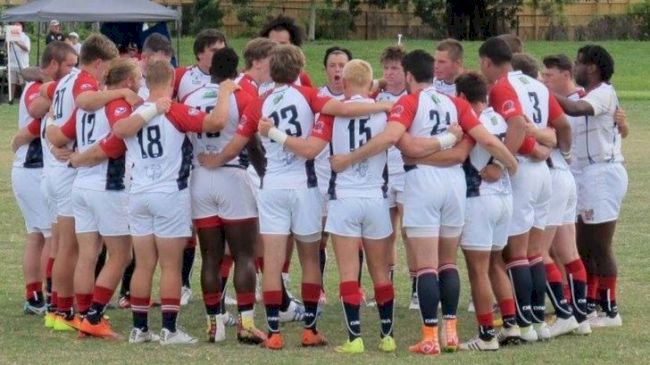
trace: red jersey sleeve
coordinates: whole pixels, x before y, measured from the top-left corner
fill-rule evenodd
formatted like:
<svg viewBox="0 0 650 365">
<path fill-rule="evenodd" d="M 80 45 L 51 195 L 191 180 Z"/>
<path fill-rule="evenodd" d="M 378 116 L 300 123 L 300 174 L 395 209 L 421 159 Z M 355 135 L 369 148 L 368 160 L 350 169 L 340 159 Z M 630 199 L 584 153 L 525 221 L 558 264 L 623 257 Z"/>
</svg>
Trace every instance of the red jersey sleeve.
<svg viewBox="0 0 650 365">
<path fill-rule="evenodd" d="M 480 124 L 480 122 L 476 114 L 468 102 L 460 98 L 452 97 L 452 100 L 457 108 L 459 120 L 458 119 L 459 124 L 465 133 L 467 133 L 473 128 Z"/>
<path fill-rule="evenodd" d="M 179 130 L 186 133 L 189 132 L 194 132 L 199 133 L 203 131 L 203 123 L 207 115 L 207 114 L 199 110 L 183 104 L 177 103 L 173 103 L 169 111 L 165 115 Z"/>
<path fill-rule="evenodd" d="M 130 116 L 132 112 L 132 106 L 124 99 L 118 99 L 110 102 L 106 105 L 105 110 L 106 116 L 108 120 L 110 127 L 112 128 L 116 122 L 122 119 L 126 118 Z"/>
<path fill-rule="evenodd" d="M 318 96 L 318 90 L 314 88 L 310 87 L 306 87 L 298 87 L 298 89 L 301 93 L 306 99 L 311 108 L 314 113 L 320 113 L 325 104 L 331 100 L 331 97 L 325 96 Z"/>
<path fill-rule="evenodd" d="M 388 117 L 388 122 L 396 122 L 400 123 L 404 125 L 407 130 L 410 127 L 413 121 L 418 108 L 418 103 L 419 93 L 411 94 L 405 95 L 399 98 L 393 106 L 390 111 Z"/>
<path fill-rule="evenodd" d="M 117 137 L 112 133 L 110 133 L 99 142 L 99 147 L 108 157 L 113 159 L 121 157 L 125 153 L 126 149 L 125 144 L 123 140 Z"/>
<path fill-rule="evenodd" d="M 254 83 L 254 81 L 247 75 L 243 75 L 245 76 L 242 76 L 238 83 L 238 84 L 241 88 L 242 91 L 244 91 L 254 97 L 258 97 L 258 88 Z"/>
<path fill-rule="evenodd" d="M 246 108 L 248 104 L 250 104 L 255 98 L 254 96 L 245 91 L 241 90 L 237 90 L 234 92 L 234 96 L 236 101 L 237 109 L 239 113 L 239 115 L 242 115 Z"/>
<path fill-rule="evenodd" d="M 561 106 L 554 95 L 551 93 L 549 93 L 549 119 L 550 125 L 564 114 L 564 112 Z"/>
<path fill-rule="evenodd" d="M 29 108 L 31 104 L 40 94 L 40 88 L 42 84 L 43 83 L 37 82 L 33 82 L 30 86 L 25 92 L 25 105 L 28 109 Z"/>
<path fill-rule="evenodd" d="M 73 86 L 73 96 L 75 100 L 82 93 L 88 91 L 99 91 L 99 86 L 97 80 L 87 73 L 82 71 L 77 77 Z"/>
<path fill-rule="evenodd" d="M 27 125 L 27 129 L 30 134 L 36 137 L 40 136 L 41 120 L 42 119 L 34 119 Z"/>
<path fill-rule="evenodd" d="M 55 92 L 58 85 L 58 81 L 52 81 L 54 82 L 50 82 L 47 86 L 46 92 L 47 96 L 49 99 L 53 99 L 54 95 Z"/>
<path fill-rule="evenodd" d="M 309 76 L 305 71 L 301 71 L 300 76 L 299 74 L 300 85 L 303 86 L 309 87 L 313 87 L 312 81 L 311 80 Z"/>
<path fill-rule="evenodd" d="M 249 138 L 257 132 L 259 119 L 261 118 L 262 102 L 260 98 L 256 98 L 250 103 L 248 105 L 241 116 L 239 123 L 237 127 L 236 133 L 244 137 Z"/>
<path fill-rule="evenodd" d="M 69 119 L 61 126 L 60 130 L 68 139 L 73 140 L 76 138 L 76 121 L 77 109 L 75 109 Z"/>
<path fill-rule="evenodd" d="M 177 95 L 180 84 L 183 77 L 188 70 L 188 68 L 186 67 L 179 67 L 175 69 L 174 84 L 174 95 Z"/>
<path fill-rule="evenodd" d="M 334 120 L 334 117 L 330 115 L 320 114 L 313 127 L 311 134 L 311 136 L 316 137 L 330 143 L 332 137 L 332 133 Z"/>
<path fill-rule="evenodd" d="M 513 117 L 524 116 L 523 110 L 520 103 L 517 95 L 515 91 L 506 79 L 502 79 L 495 84 L 490 91 L 489 96 L 489 102 L 493 109 L 503 117 L 506 121 Z"/>
</svg>

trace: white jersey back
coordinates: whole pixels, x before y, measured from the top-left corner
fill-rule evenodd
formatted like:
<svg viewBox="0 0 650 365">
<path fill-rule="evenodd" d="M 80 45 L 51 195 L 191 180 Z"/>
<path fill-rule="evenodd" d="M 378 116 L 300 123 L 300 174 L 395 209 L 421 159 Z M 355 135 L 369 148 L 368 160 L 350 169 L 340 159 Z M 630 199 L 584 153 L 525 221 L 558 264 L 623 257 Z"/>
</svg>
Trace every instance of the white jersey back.
<svg viewBox="0 0 650 365">
<path fill-rule="evenodd" d="M 228 122 L 224 128 L 219 132 L 212 133 L 208 132 L 202 133 L 191 133 L 189 134 L 194 150 L 194 166 L 199 166 L 196 156 L 201 153 L 220 153 L 228 143 L 233 139 L 240 116 L 236 99 L 234 94 L 231 94 L 229 102 L 229 113 Z M 219 85 L 211 83 L 209 83 L 189 94 L 185 99 L 184 104 L 200 110 L 209 114 L 214 109 L 219 92 Z M 240 156 L 227 163 L 227 165 L 245 166 L 247 163 L 245 156 Z"/>
<path fill-rule="evenodd" d="M 529 121 L 539 128 L 547 128 L 549 121 L 549 107 L 550 91 L 544 84 L 539 81 L 524 74 L 520 71 L 513 71 L 508 73 L 508 81 L 517 94 L 519 101 L 526 116 Z"/>
<path fill-rule="evenodd" d="M 436 89 L 438 92 L 446 95 L 455 97 L 456 95 L 456 84 L 454 83 L 449 84 L 443 80 L 435 79 L 434 80 L 434 85 Z"/>
<path fill-rule="evenodd" d="M 75 109 L 75 102 L 73 92 L 73 88 L 78 77 L 82 72 L 77 69 L 73 69 L 70 73 L 59 81 L 55 89 L 52 104 L 52 119 L 55 125 L 59 127 L 65 124 L 72 115 Z M 43 147 L 44 168 L 53 167 L 66 167 L 69 163 L 59 161 L 50 153 L 46 136 L 45 131 L 47 123 L 44 118 L 42 124 L 41 139 Z M 66 147 L 72 149 L 74 145 L 71 141 Z"/>
<path fill-rule="evenodd" d="M 590 104 L 596 115 L 573 119 L 572 129 L 573 133 L 573 154 L 576 168 L 582 168 L 591 164 L 599 163 L 622 162 L 623 158 L 621 147 L 622 138 L 615 121 L 614 116 L 619 104 L 616 92 L 612 85 L 603 83 L 587 93 L 582 99 Z"/>
<path fill-rule="evenodd" d="M 126 157 L 133 164 L 132 173 L 132 179 L 130 187 L 130 193 L 155 192 L 169 193 L 185 189 L 188 185 L 188 180 L 191 169 L 192 145 L 186 134 L 178 130 L 176 126 L 163 114 L 157 116 L 144 125 L 137 135 L 124 140 L 128 151 Z M 133 111 L 134 112 L 152 103 L 146 102 L 141 106 Z"/>
<path fill-rule="evenodd" d="M 351 166 L 345 170 L 338 173 L 332 172 L 330 180 L 328 192 L 331 199 L 350 197 L 375 198 L 386 198 L 388 178 L 387 161 L 386 152 L 382 152 Z M 352 118 L 335 117 L 333 122 L 330 152 L 334 155 L 347 154 L 362 146 L 385 129 L 387 122 L 387 116 L 384 112 Z M 355 96 L 345 102 L 352 102 L 375 103 L 373 99 Z"/>
<path fill-rule="evenodd" d="M 13 165 L 14 167 L 37 168 L 43 168 L 43 156 L 41 142 L 40 138 L 36 138 L 29 143 L 21 146 L 16 150 Z M 18 116 L 18 130 L 27 127 L 34 119 L 30 115 L 27 107 L 28 99 L 32 100 L 39 96 L 39 90 L 41 83 L 29 82 L 24 86 L 23 92 L 20 98 Z"/>
<path fill-rule="evenodd" d="M 429 86 L 421 91 L 418 96 L 418 110 L 408 131 L 412 136 L 431 138 L 435 136 L 446 132 L 451 123 L 458 121 L 458 112 L 456 107 L 452 100 L 447 96 L 436 91 L 435 87 Z"/>
<path fill-rule="evenodd" d="M 81 167 L 77 168 L 77 174 L 75 178 L 73 186 L 87 189 L 100 191 L 109 190 L 117 191 L 124 190 L 125 159 L 123 155 L 122 157 L 115 159 L 110 158 L 92 167 Z M 95 145 L 110 133 L 111 129 L 106 112 L 106 108 L 103 107 L 94 112 L 89 112 L 79 109 L 76 112 L 76 142 L 78 150 L 81 153 Z"/>
<path fill-rule="evenodd" d="M 482 180 L 479 172 L 492 161 L 492 155 L 484 148 L 480 144 L 475 144 L 463 166 L 465 172 L 467 187 L 467 198 L 484 195 L 497 194 L 508 194 L 511 192 L 509 176 L 507 172 L 502 173 L 501 179 L 492 183 Z M 490 107 L 484 109 L 479 118 L 480 122 L 490 133 L 494 135 L 504 142 L 507 128 L 507 124 L 503 117 L 497 113 Z"/>
<path fill-rule="evenodd" d="M 284 85 L 272 90 L 266 97 L 262 105 L 262 116 L 272 119 L 276 127 L 291 136 L 303 138 L 307 138 L 311 133 L 315 118 L 314 113 L 306 98 L 297 87 Z M 317 183 L 314 165 L 314 160 L 307 160 L 285 149 L 279 144 L 266 137 L 261 137 L 262 143 L 266 153 L 267 164 L 265 174 L 262 181 L 262 188 L 281 189 L 286 189 L 310 187 L 316 187 Z"/>
<path fill-rule="evenodd" d="M 399 174 L 405 173 L 404 168 L 404 164 L 402 156 L 400 151 L 393 144 L 388 150 L 388 171 L 390 175 Z M 405 90 L 398 94 L 394 94 L 385 90 L 381 90 L 374 99 L 379 102 L 384 101 L 390 101 L 394 102 L 402 96 L 407 94 L 407 91 Z"/>
</svg>

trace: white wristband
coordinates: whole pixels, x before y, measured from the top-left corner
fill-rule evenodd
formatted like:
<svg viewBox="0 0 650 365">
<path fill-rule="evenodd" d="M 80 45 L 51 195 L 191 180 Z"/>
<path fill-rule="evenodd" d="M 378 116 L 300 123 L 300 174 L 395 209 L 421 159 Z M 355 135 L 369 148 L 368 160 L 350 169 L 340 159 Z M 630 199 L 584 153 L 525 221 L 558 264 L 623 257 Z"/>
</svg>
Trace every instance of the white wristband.
<svg viewBox="0 0 650 365">
<path fill-rule="evenodd" d="M 56 124 L 53 118 L 49 116 L 46 119 L 46 126 L 55 126 Z"/>
<path fill-rule="evenodd" d="M 268 137 L 272 140 L 283 145 L 286 141 L 288 137 L 288 135 L 284 132 L 275 127 L 271 127 L 268 133 Z"/>
<path fill-rule="evenodd" d="M 158 115 L 158 112 L 156 104 L 150 104 L 139 108 L 136 112 L 136 114 L 142 117 L 145 121 L 146 122 L 148 122 L 154 118 Z"/>
<path fill-rule="evenodd" d="M 454 146 L 455 145 L 457 140 L 456 136 L 450 133 L 443 133 L 443 134 L 435 136 L 439 143 L 442 151 L 450 148 Z"/>
</svg>

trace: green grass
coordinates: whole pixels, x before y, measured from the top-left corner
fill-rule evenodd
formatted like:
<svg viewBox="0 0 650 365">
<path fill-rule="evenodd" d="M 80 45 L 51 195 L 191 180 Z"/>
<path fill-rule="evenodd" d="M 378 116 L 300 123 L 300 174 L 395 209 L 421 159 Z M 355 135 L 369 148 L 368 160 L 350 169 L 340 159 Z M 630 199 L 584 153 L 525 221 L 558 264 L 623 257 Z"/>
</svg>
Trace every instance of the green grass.
<svg viewBox="0 0 650 365">
<path fill-rule="evenodd" d="M 647 284 L 650 272 L 646 257 L 650 257 L 650 222 L 647 218 L 647 203 L 650 199 L 650 170 L 645 153 L 650 135 L 650 126 L 643 121 L 650 112 L 649 82 L 640 73 L 649 69 L 650 43 L 626 42 L 608 42 L 605 46 L 612 51 L 617 62 L 617 70 L 614 80 L 631 126 L 631 133 L 623 145 L 630 182 L 615 240 L 615 248 L 619 265 L 619 302 L 624 324 L 623 328 L 598 330 L 590 337 L 566 337 L 547 343 L 509 348 L 490 354 L 460 353 L 431 359 L 410 355 L 406 348 L 418 339 L 420 322 L 418 312 L 406 310 L 409 285 L 402 248 L 400 244 L 396 284 L 397 302 L 395 331 L 399 351 L 394 355 L 382 355 L 376 349 L 378 330 L 377 315 L 375 309 L 362 309 L 362 319 L 367 351 L 363 356 L 351 357 L 335 354 L 331 348 L 303 350 L 298 347 L 300 324 L 284 325 L 286 349 L 280 352 L 272 352 L 237 344 L 233 330 L 229 329 L 226 343 L 215 346 L 202 342 L 197 346 L 168 348 L 153 344 L 146 346 L 130 346 L 124 342 L 116 343 L 90 339 L 78 340 L 74 335 L 53 333 L 43 328 L 41 319 L 23 316 L 21 311 L 23 288 L 20 262 L 22 253 L 24 225 L 11 190 L 10 171 L 12 155 L 7 145 L 16 127 L 17 107 L 0 106 L 0 236 L 0 363 L 147 363 L 151 364 L 170 363 L 259 363 L 344 364 L 353 361 L 357 363 L 465 364 L 544 363 L 635 364 L 646 363 L 650 352 L 647 342 L 647 324 L 650 320 L 647 304 L 650 300 L 650 291 Z M 378 54 L 390 41 L 316 42 L 305 47 L 310 75 L 318 85 L 323 81 L 321 59 L 324 49 L 334 44 L 349 47 L 357 56 L 377 63 Z M 329 302 L 319 326 L 332 343 L 337 344 L 345 338 L 340 306 L 336 298 L 338 280 L 333 256 L 330 251 L 326 280 Z M 198 272 L 194 274 L 195 300 L 181 312 L 180 322 L 189 332 L 203 339 L 204 315 L 199 296 Z M 463 270 L 460 312 L 460 335 L 463 340 L 475 335 L 475 318 L 466 311 L 469 287 Z M 580 45 L 575 43 L 536 43 L 526 44 L 526 50 L 537 56 L 560 52 L 573 55 Z M 126 335 L 130 327 L 130 311 L 113 310 L 108 312 L 117 331 Z M 468 43 L 466 47 L 467 66 L 475 68 L 477 43 Z M 433 41 L 408 41 L 408 48 L 433 49 Z M 292 292 L 299 293 L 298 265 L 294 262 Z M 182 48 L 183 60 L 189 62 L 191 41 L 184 39 Z M 160 328 L 159 310 L 153 309 L 150 323 L 155 330 Z M 258 307 L 257 325 L 263 328 L 263 311 Z M 232 45 L 240 51 L 245 40 L 233 40 Z M 369 279 L 366 273 L 363 279 L 367 290 L 371 291 Z M 462 256 L 459 252 L 459 263 L 464 266 Z M 197 269 L 201 260 L 197 257 Z"/>
</svg>

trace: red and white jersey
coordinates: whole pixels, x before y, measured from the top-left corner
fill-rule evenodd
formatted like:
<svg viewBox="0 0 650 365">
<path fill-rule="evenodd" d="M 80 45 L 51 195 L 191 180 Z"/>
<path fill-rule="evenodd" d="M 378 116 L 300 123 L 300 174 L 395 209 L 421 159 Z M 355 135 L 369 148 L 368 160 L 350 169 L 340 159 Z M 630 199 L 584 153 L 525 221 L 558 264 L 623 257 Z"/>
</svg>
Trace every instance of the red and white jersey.
<svg viewBox="0 0 650 365">
<path fill-rule="evenodd" d="M 142 129 L 135 136 L 125 139 L 127 150 L 126 159 L 133 163 L 130 193 L 156 192 L 169 193 L 187 188 L 191 169 L 192 145 L 185 133 L 194 132 L 201 132 L 206 114 L 201 111 L 179 103 L 173 103 L 169 111 L 165 114 L 157 116 L 144 125 Z M 151 104 L 151 102 L 145 102 L 140 108 Z"/>
<path fill-rule="evenodd" d="M 208 132 L 192 133 L 190 135 L 194 151 L 194 157 L 201 153 L 220 153 L 233 138 L 235 134 L 240 117 L 246 105 L 255 98 L 244 91 L 238 90 L 230 95 L 229 106 L 229 113 L 228 122 L 224 128 L 219 132 L 212 133 Z M 189 94 L 185 99 L 184 104 L 202 111 L 209 114 L 214 108 L 219 94 L 219 85 L 210 83 Z M 244 167 L 248 166 L 248 160 L 246 154 L 244 153 L 226 164 L 231 166 Z M 199 166 L 198 162 L 194 160 L 194 166 Z"/>
<path fill-rule="evenodd" d="M 175 70 L 174 92 L 177 98 L 180 102 L 184 102 L 184 100 L 189 94 L 198 89 L 211 82 L 211 75 L 203 72 L 196 64 L 192 66 L 184 67 L 180 67 Z"/>
<path fill-rule="evenodd" d="M 329 147 L 325 147 L 317 156 L 315 159 L 315 164 L 317 176 L 319 181 L 319 185 L 322 191 L 326 191 L 328 182 L 329 182 L 331 175 L 331 167 L 329 162 L 329 158 L 331 155 Z M 345 99 L 344 93 L 339 94 L 335 94 L 326 86 L 324 86 L 319 89 L 318 95 L 320 96 L 329 97 L 341 101 Z"/>
<path fill-rule="evenodd" d="M 555 98 L 546 86 L 537 80 L 530 77 L 524 74 L 520 71 L 513 71 L 498 80 L 491 89 L 489 95 L 489 103 L 506 121 L 512 117 L 523 116 L 530 122 L 539 128 L 546 128 L 553 121 L 563 115 L 563 110 Z"/>
<path fill-rule="evenodd" d="M 76 140 L 77 149 L 81 153 L 106 139 L 111 131 L 114 123 L 129 116 L 132 110 L 131 106 L 125 99 L 118 99 L 110 102 L 105 106 L 94 112 L 89 112 L 78 108 L 71 118 L 60 130 L 69 138 Z M 122 153 L 114 158 L 110 157 L 106 160 L 92 167 L 78 167 L 73 186 L 86 189 L 100 191 L 120 191 L 125 189 L 124 180 L 125 173 L 124 142 L 117 140 L 118 148 Z"/>
<path fill-rule="evenodd" d="M 591 164 L 600 163 L 622 162 L 624 160 L 621 149 L 622 138 L 615 121 L 614 116 L 619 104 L 616 92 L 612 85 L 604 82 L 588 92 L 581 99 L 591 105 L 594 111 L 594 116 L 589 116 L 572 119 L 572 124 L 573 139 L 572 148 L 575 167 L 579 169 Z"/>
<path fill-rule="evenodd" d="M 316 89 L 291 85 L 283 85 L 273 89 L 248 105 L 238 127 L 237 131 L 240 135 L 250 138 L 257 130 L 259 119 L 265 117 L 274 120 L 276 127 L 294 137 L 306 138 L 312 134 L 317 136 L 324 131 L 312 130 L 315 116 L 331 98 L 319 96 Z M 285 189 L 308 188 L 317 186 L 317 179 L 314 166 L 314 160 L 307 160 L 285 149 L 279 144 L 266 137 L 262 137 L 262 142 L 265 152 L 267 163 L 265 174 L 262 179 L 260 188 L 271 189 Z"/>
<path fill-rule="evenodd" d="M 506 172 L 502 173 L 501 179 L 495 182 L 488 182 L 481 179 L 480 173 L 493 159 L 492 155 L 484 148 L 480 144 L 475 144 L 463 166 L 465 172 L 467 187 L 467 198 L 485 195 L 496 194 L 507 194 L 511 193 L 511 188 L 509 176 Z M 490 107 L 483 110 L 479 118 L 482 125 L 492 134 L 504 142 L 507 129 L 507 123 L 503 118 Z"/>
<path fill-rule="evenodd" d="M 345 96 L 343 92 L 341 93 L 334 93 L 327 85 L 320 88 L 319 89 L 319 95 L 322 96 L 326 96 L 341 101 L 345 99 Z"/>
<path fill-rule="evenodd" d="M 349 167 L 344 171 L 337 173 L 333 172 L 329 182 L 328 193 L 331 199 L 351 197 L 370 198 L 386 198 L 388 178 L 387 157 L 384 151 Z M 378 113 L 352 118 L 321 116 L 314 129 L 323 129 L 325 138 L 331 135 L 330 142 L 330 150 L 332 154 L 347 154 L 362 146 L 385 129 L 387 122 L 386 113 Z M 376 103 L 373 99 L 356 95 L 344 102 Z"/>
<path fill-rule="evenodd" d="M 29 106 L 40 94 L 40 90 L 41 82 L 28 82 L 25 86 L 19 102 L 18 121 L 18 128 L 21 129 L 27 127 L 33 135 L 40 135 L 40 119 L 35 119 L 31 117 L 28 111 Z M 35 168 L 43 168 L 43 156 L 40 138 L 36 138 L 28 144 L 20 146 L 16 152 L 13 164 L 13 167 Z"/>
<path fill-rule="evenodd" d="M 234 81 L 240 86 L 242 90 L 253 96 L 259 96 L 259 86 L 255 80 L 249 75 L 245 73 L 241 73 Z"/>
<path fill-rule="evenodd" d="M 100 90 L 97 80 L 91 74 L 82 70 L 77 72 L 72 72 L 58 82 L 53 90 L 48 89 L 48 96 L 53 100 L 52 105 L 52 116 L 54 124 L 60 127 L 64 125 L 72 116 L 76 109 L 75 102 L 76 98 L 83 92 Z M 49 148 L 44 148 L 44 155 L 45 167 L 51 166 L 66 167 L 69 163 L 56 160 L 49 152 Z M 65 147 L 72 149 L 74 147 L 72 142 Z M 46 123 L 43 123 L 43 133 L 46 127 Z"/>
<path fill-rule="evenodd" d="M 449 126 L 453 123 L 458 122 L 462 129 L 466 133 L 480 123 L 476 115 L 469 104 L 464 100 L 454 97 L 447 96 L 436 91 L 434 86 L 432 85 L 415 93 L 406 95 L 402 97 L 396 102 L 391 111 L 388 118 L 389 121 L 402 123 L 410 134 L 415 137 L 420 137 L 429 138 L 446 132 Z M 436 169 L 445 167 L 432 167 Z M 452 168 L 460 166 L 460 165 L 450 167 Z"/>
<path fill-rule="evenodd" d="M 395 146 L 391 146 L 388 150 L 388 170 L 390 175 L 399 174 L 404 174 L 404 164 L 401 152 Z M 392 93 L 385 90 L 382 90 L 377 93 L 375 100 L 379 102 L 384 101 L 390 101 L 394 102 L 402 96 L 407 95 L 406 88 L 401 93 L 397 94 Z"/>
<path fill-rule="evenodd" d="M 301 71 L 301 72 L 296 80 L 292 85 L 298 86 L 309 87 L 313 87 L 311 80 L 309 76 L 305 71 Z M 258 90 L 260 95 L 262 95 L 268 91 L 275 88 L 275 84 L 272 80 L 271 82 L 265 83 L 259 86 Z"/>
<path fill-rule="evenodd" d="M 456 86 L 454 82 L 450 84 L 443 80 L 435 79 L 434 80 L 434 85 L 437 91 L 440 93 L 450 96 L 454 97 L 457 96 L 456 93 Z"/>
</svg>

